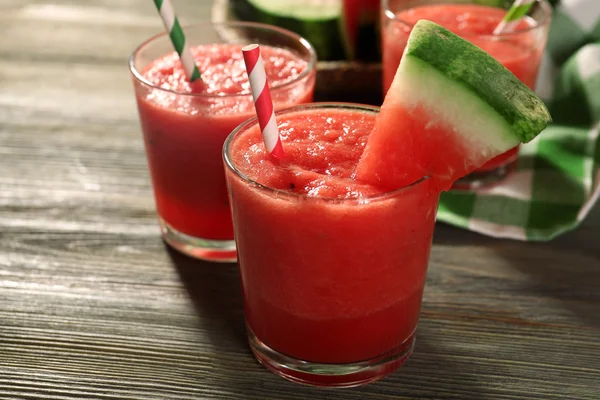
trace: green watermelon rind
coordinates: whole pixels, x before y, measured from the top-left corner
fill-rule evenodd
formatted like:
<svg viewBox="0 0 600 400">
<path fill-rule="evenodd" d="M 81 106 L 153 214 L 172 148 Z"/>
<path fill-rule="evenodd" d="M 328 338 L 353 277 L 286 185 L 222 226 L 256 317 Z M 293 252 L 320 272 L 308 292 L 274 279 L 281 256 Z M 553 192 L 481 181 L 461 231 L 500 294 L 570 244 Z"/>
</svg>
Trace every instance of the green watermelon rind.
<svg viewBox="0 0 600 400">
<path fill-rule="evenodd" d="M 406 76 L 418 73 L 425 73 L 429 75 L 426 80 L 418 80 L 438 87 L 431 92 L 431 96 L 453 96 L 456 102 L 461 102 L 482 112 L 491 109 L 497 114 L 497 118 L 492 118 L 500 129 L 495 129 L 504 132 L 501 136 L 512 136 L 520 142 L 529 142 L 551 122 L 551 117 L 545 105 L 538 96 L 495 59 L 483 50 L 431 21 L 421 20 L 415 26 L 407 44 L 401 65 L 412 70 Z M 468 124 L 478 120 L 477 115 L 471 115 L 472 121 L 464 121 Z M 440 93 L 434 93 L 445 85 L 449 85 Z M 492 140 L 491 135 L 486 135 Z"/>
<path fill-rule="evenodd" d="M 351 51 L 346 34 L 343 29 L 341 2 L 339 7 L 327 7 L 319 9 L 312 7 L 299 8 L 291 7 L 289 2 L 276 0 L 232 0 L 234 14 L 241 20 L 259 22 L 287 29 L 303 37 L 311 43 L 316 50 L 319 60 L 326 61 L 345 60 L 351 58 Z"/>
</svg>

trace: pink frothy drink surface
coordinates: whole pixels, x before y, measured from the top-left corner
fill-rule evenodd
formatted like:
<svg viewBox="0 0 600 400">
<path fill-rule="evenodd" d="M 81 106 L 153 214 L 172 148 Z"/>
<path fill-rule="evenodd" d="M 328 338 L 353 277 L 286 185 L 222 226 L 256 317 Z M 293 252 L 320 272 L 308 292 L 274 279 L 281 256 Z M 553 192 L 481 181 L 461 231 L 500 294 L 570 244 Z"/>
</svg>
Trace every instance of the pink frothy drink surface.
<svg viewBox="0 0 600 400">
<path fill-rule="evenodd" d="M 195 47 L 191 49 L 202 76 L 202 82 L 189 83 L 177 55 L 173 52 L 154 61 L 144 69 L 143 75 L 148 81 L 164 90 L 149 87 L 137 88 L 136 96 L 158 212 L 161 218 L 174 229 L 190 236 L 214 240 L 233 240 L 233 232 L 222 163 L 221 152 L 223 143 L 228 134 L 239 124 L 254 115 L 254 107 L 240 45 L 215 44 Z M 277 89 L 282 85 L 292 81 L 308 68 L 308 63 L 289 51 L 268 46 L 261 46 L 262 54 L 276 107 L 290 106 L 311 101 L 313 96 L 314 72 L 300 82 L 294 82 Z"/>
<path fill-rule="evenodd" d="M 388 90 L 396 72 L 412 27 L 418 20 L 423 19 L 429 20 L 440 25 L 480 47 L 499 61 L 526 85 L 533 89 L 536 82 L 539 67 L 545 44 L 545 40 L 540 40 L 535 37 L 535 33 L 526 29 L 535 26 L 535 22 L 530 19 L 524 19 L 518 27 L 524 33 L 511 35 L 500 40 L 495 40 L 489 36 L 504 17 L 506 10 L 494 7 L 466 4 L 435 4 L 416 7 L 399 12 L 396 17 L 407 24 L 392 21 L 383 32 L 383 78 L 384 94 Z M 478 171 L 492 170 L 516 157 L 519 148 L 515 148 L 487 162 Z"/>
<path fill-rule="evenodd" d="M 258 189 L 228 170 L 245 303 L 245 312 L 250 329 L 266 345 L 286 355 L 308 361 L 326 363 L 347 363 L 371 359 L 400 346 L 412 336 L 417 324 L 436 212 L 437 194 L 430 193 L 428 181 L 384 195 L 385 189 L 355 181 L 352 176 L 375 121 L 375 112 L 335 109 L 311 109 L 283 114 L 277 117 L 285 153 L 283 162 L 274 161 L 266 152 L 257 126 L 242 132 L 233 139 L 230 148 L 232 162 L 244 176 L 278 191 Z"/>
</svg>

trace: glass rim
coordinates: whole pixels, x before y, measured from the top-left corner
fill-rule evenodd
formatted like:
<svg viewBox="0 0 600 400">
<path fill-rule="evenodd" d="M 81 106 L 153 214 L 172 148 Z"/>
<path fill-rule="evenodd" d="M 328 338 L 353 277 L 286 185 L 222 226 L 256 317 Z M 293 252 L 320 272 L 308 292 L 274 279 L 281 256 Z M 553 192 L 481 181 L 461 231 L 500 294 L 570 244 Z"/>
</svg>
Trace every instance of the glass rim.
<svg viewBox="0 0 600 400">
<path fill-rule="evenodd" d="M 298 41 L 309 53 L 310 59 L 305 70 L 292 79 L 277 85 L 270 86 L 270 91 L 276 91 L 281 90 L 298 82 L 306 78 L 316 69 L 317 59 L 316 51 L 310 42 L 303 37 L 289 30 L 266 24 L 254 22 L 240 21 L 220 22 L 206 21 L 204 22 L 198 22 L 181 26 L 183 30 L 200 27 L 209 24 L 213 27 L 246 27 L 262 29 L 273 31 L 291 38 Z M 145 78 L 142 74 L 135 66 L 136 56 L 147 46 L 159 39 L 168 36 L 168 32 L 162 31 L 145 40 L 135 48 L 129 57 L 129 69 L 136 80 L 142 84 L 156 90 L 182 96 L 188 96 L 194 98 L 227 98 L 246 97 L 251 96 L 251 90 L 242 93 L 228 94 L 193 93 L 183 92 L 164 88 L 157 85 Z"/>
<path fill-rule="evenodd" d="M 539 3 L 543 10 L 544 14 L 540 21 L 533 20 L 537 23 L 529 27 L 522 29 L 518 29 L 514 31 L 497 34 L 462 34 L 459 36 L 466 38 L 476 37 L 481 38 L 489 38 L 508 37 L 536 30 L 549 24 L 552 14 L 552 7 L 548 1 L 549 0 L 533 0 L 537 3 Z M 397 17 L 397 16 L 390 8 L 389 4 L 391 0 L 382 0 L 383 15 L 389 20 L 396 21 L 411 28 L 415 25 L 408 22 Z M 404 9 L 407 10 L 417 7 L 427 5 L 440 4 L 438 0 L 425 4 L 419 5 Z M 485 6 L 484 4 L 472 3 L 464 3 L 460 2 L 458 3 L 440 3 L 443 4 L 468 4 L 480 6 Z M 497 9 L 501 7 L 493 7 Z"/>
<path fill-rule="evenodd" d="M 257 117 L 252 117 L 239 125 L 229 134 L 225 141 L 223 146 L 222 155 L 225 166 L 244 182 L 264 191 L 277 195 L 278 198 L 303 199 L 311 201 L 322 201 L 334 203 L 363 203 L 366 201 L 384 200 L 395 196 L 415 187 L 430 179 L 427 175 L 410 184 L 402 187 L 375 194 L 350 198 L 343 198 L 319 196 L 310 196 L 271 187 L 258 182 L 245 174 L 236 167 L 230 156 L 230 146 L 234 138 L 241 132 L 251 128 L 257 125 L 258 121 Z M 372 113 L 379 113 L 380 107 L 357 103 L 339 102 L 314 102 L 312 103 L 302 104 L 284 108 L 275 112 L 275 116 L 314 109 L 334 109 L 357 110 Z"/>
</svg>

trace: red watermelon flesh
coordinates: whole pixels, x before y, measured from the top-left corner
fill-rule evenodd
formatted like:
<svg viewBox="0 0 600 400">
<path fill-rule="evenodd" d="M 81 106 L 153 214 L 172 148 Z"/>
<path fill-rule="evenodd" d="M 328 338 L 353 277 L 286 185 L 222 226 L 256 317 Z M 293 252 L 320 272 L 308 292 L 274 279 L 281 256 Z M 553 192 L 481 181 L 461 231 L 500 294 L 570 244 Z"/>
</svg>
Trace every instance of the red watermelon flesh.
<svg viewBox="0 0 600 400">
<path fill-rule="evenodd" d="M 453 132 L 452 127 L 442 121 L 434 122 L 431 113 L 422 106 L 410 110 L 399 105 L 393 111 L 380 113 L 366 148 L 356 169 L 356 178 L 389 189 L 393 189 L 406 186 L 426 176 L 435 177 L 439 189 L 448 189 L 455 179 L 485 163 L 487 157 L 472 157 L 472 152 Z"/>
</svg>

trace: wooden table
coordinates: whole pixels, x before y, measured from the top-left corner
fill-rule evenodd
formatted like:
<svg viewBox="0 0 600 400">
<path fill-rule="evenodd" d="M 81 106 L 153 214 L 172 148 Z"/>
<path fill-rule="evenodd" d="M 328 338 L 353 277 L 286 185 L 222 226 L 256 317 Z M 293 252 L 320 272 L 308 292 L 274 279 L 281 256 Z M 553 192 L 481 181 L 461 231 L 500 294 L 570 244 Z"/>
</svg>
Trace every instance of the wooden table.
<svg viewBox="0 0 600 400">
<path fill-rule="evenodd" d="M 321 390 L 295 385 L 270 374 L 254 360 L 245 341 L 242 307 L 235 265 L 214 265 L 189 259 L 167 248 L 160 240 L 126 58 L 136 44 L 163 27 L 150 0 L 87 0 L 83 1 L 1 0 L 0 13 L 0 399 L 362 399 L 600 399 L 600 206 L 579 229 L 547 244 L 497 240 L 438 224 L 433 245 L 416 351 L 404 368 L 379 383 L 348 390 Z M 210 3 L 197 0 L 179 0 L 174 2 L 184 20 L 208 18 Z"/>
</svg>

